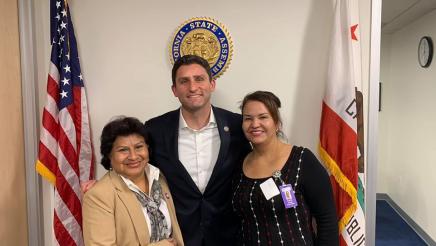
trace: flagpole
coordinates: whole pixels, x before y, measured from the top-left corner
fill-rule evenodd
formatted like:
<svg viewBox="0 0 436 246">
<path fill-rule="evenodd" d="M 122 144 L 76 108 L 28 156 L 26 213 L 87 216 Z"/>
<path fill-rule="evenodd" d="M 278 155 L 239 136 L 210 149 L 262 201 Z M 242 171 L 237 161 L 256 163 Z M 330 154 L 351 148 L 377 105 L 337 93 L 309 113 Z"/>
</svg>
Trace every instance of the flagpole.
<svg viewBox="0 0 436 246">
<path fill-rule="evenodd" d="M 382 5 L 381 0 L 371 0 L 371 30 L 370 53 L 370 65 L 368 105 L 368 111 L 367 152 L 367 160 L 366 177 L 367 181 L 366 192 L 366 239 L 367 245 L 375 245 L 376 208 L 376 184 L 377 179 L 378 139 L 378 111 L 379 95 L 380 61 L 381 22 L 381 15 Z"/>
<path fill-rule="evenodd" d="M 25 162 L 27 213 L 28 246 L 32 246 L 45 245 L 43 240 L 44 232 L 41 191 L 40 193 L 41 183 L 41 179 L 34 170 L 34 164 L 36 160 L 37 153 L 38 133 L 38 128 L 39 116 L 37 106 L 37 101 L 35 91 L 36 79 L 36 69 L 34 61 L 35 58 L 36 42 L 34 42 L 33 13 L 33 1 L 22 0 L 18 0 L 19 29 L 20 35 L 21 71 L 22 101 L 23 105 L 23 119 L 24 141 L 24 152 Z"/>
</svg>

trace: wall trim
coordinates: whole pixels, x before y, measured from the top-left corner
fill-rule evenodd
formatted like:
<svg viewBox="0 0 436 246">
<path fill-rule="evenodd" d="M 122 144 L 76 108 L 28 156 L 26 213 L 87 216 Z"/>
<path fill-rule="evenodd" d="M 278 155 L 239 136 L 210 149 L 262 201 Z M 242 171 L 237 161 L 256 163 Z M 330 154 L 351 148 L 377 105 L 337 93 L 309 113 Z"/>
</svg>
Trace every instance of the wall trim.
<svg viewBox="0 0 436 246">
<path fill-rule="evenodd" d="M 371 20 L 370 43 L 370 59 L 369 76 L 368 111 L 367 150 L 366 183 L 365 201 L 366 235 L 365 241 L 366 245 L 375 245 L 375 231 L 376 209 L 376 195 L 378 155 L 378 105 L 379 89 L 380 67 L 380 54 L 381 32 L 381 9 L 382 7 L 381 0 L 371 0 Z"/>
<path fill-rule="evenodd" d="M 38 144 L 37 123 L 39 118 L 37 109 L 36 90 L 35 86 L 36 82 L 35 39 L 34 35 L 33 6 L 34 1 L 18 0 L 19 28 L 20 40 L 22 91 L 24 138 L 24 149 L 26 181 L 27 212 L 28 234 L 28 245 L 33 246 L 44 245 L 43 221 L 41 199 L 41 179 L 37 174 L 35 170 L 35 159 L 37 155 L 37 142 Z"/>
<path fill-rule="evenodd" d="M 377 200 L 383 200 L 387 202 L 403 219 L 418 235 L 422 240 L 430 246 L 436 246 L 436 242 L 415 222 L 412 218 L 408 216 L 406 212 L 392 200 L 388 194 L 384 193 L 377 193 L 376 196 Z"/>
</svg>

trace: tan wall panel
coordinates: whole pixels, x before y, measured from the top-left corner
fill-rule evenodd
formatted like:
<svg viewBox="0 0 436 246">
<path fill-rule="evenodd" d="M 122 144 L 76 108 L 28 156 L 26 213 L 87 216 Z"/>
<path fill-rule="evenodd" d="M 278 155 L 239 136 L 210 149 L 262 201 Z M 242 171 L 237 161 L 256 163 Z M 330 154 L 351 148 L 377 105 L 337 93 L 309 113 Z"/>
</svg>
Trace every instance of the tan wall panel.
<svg viewBox="0 0 436 246">
<path fill-rule="evenodd" d="M 19 41 L 17 0 L 0 0 L 0 79 L 1 83 L 0 88 L 0 112 L 1 116 L 0 125 L 0 168 L 1 172 L 0 185 L 0 245 L 27 245 L 27 220 L 25 178 L 24 150 L 21 90 L 20 63 Z"/>
</svg>

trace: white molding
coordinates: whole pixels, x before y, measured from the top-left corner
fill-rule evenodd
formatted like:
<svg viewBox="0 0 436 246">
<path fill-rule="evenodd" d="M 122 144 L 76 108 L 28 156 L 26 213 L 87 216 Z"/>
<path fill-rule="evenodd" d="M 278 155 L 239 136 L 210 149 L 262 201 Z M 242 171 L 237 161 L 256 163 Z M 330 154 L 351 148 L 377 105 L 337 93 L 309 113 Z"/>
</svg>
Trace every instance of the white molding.
<svg viewBox="0 0 436 246">
<path fill-rule="evenodd" d="M 24 143 L 25 159 L 26 185 L 27 207 L 28 239 L 28 246 L 44 245 L 43 240 L 43 216 L 40 195 L 41 179 L 35 170 L 35 164 L 37 153 L 38 134 L 37 133 L 37 123 L 39 118 L 37 108 L 36 92 L 35 51 L 34 25 L 33 18 L 33 1 L 27 0 L 18 0 L 19 25 L 20 41 L 21 63 L 22 98 L 23 108 Z"/>
<path fill-rule="evenodd" d="M 381 29 L 381 16 L 382 0 L 371 0 L 371 26 L 370 53 L 369 86 L 368 115 L 368 126 L 367 137 L 368 145 L 367 154 L 366 185 L 366 236 L 365 245 L 375 245 L 376 195 L 377 168 L 378 154 L 378 109 L 379 97 L 380 53 Z"/>
</svg>

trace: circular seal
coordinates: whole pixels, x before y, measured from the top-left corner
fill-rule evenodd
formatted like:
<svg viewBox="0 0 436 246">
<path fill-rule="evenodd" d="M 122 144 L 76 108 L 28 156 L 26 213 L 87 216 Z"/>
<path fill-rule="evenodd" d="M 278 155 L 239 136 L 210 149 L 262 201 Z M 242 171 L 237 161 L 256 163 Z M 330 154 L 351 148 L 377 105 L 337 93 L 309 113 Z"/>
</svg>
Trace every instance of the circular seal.
<svg viewBox="0 0 436 246">
<path fill-rule="evenodd" d="M 200 56 L 207 60 L 211 68 L 212 77 L 215 79 L 222 75 L 229 65 L 232 58 L 233 46 L 229 33 L 223 25 L 214 19 L 206 17 L 195 17 L 184 22 L 176 31 L 170 45 L 170 58 L 172 64 L 182 56 L 188 54 Z"/>
</svg>

